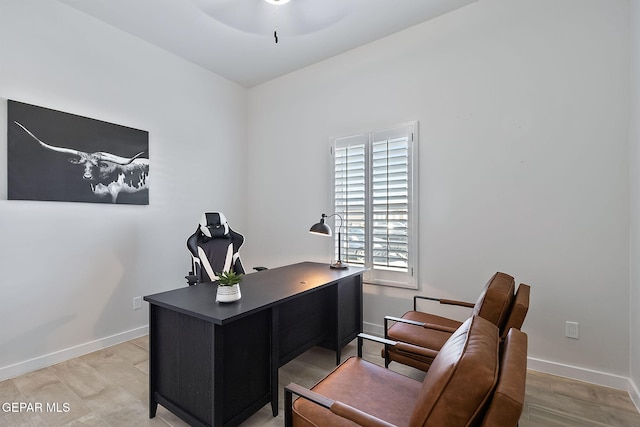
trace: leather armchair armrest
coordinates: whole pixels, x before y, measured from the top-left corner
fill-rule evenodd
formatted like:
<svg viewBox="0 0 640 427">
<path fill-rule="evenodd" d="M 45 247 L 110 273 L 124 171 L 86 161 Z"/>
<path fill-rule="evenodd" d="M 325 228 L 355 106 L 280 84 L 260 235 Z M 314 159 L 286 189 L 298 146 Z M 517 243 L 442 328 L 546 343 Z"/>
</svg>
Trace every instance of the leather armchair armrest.
<svg viewBox="0 0 640 427">
<path fill-rule="evenodd" d="M 403 323 L 422 327 L 427 329 L 431 329 L 445 332 L 452 333 L 456 331 L 456 328 L 440 325 L 429 323 L 420 322 L 412 320 L 391 316 L 385 316 L 385 331 L 388 330 L 388 326 L 387 322 L 390 320 L 395 322 L 399 322 Z"/>
<path fill-rule="evenodd" d="M 413 309 L 414 311 L 418 311 L 417 308 L 417 300 L 420 299 L 434 301 L 439 302 L 440 300 L 441 299 L 426 296 L 418 295 L 414 295 L 413 300 Z"/>
<path fill-rule="evenodd" d="M 397 342 L 395 346 L 396 350 L 400 352 L 404 352 L 409 353 L 420 355 L 428 358 L 433 359 L 438 355 L 438 351 L 423 347 L 417 346 L 412 344 L 401 342 Z"/>
<path fill-rule="evenodd" d="M 413 307 L 414 311 L 418 311 L 417 306 L 417 300 L 420 299 L 434 301 L 438 302 L 441 304 L 455 305 L 472 308 L 476 305 L 474 303 L 454 300 L 446 299 L 435 298 L 431 297 L 418 295 L 414 295 L 413 300 Z"/>
<path fill-rule="evenodd" d="M 439 300 L 441 304 L 456 305 L 470 308 L 474 308 L 475 304 L 474 303 L 462 301 L 445 299 L 441 299 Z"/>
<path fill-rule="evenodd" d="M 413 325 L 424 327 L 425 323 L 416 321 L 393 316 L 385 316 L 385 332 L 388 328 L 387 327 L 387 322 L 390 320 L 395 322 L 399 322 L 408 324 Z"/>
<path fill-rule="evenodd" d="M 448 327 L 431 324 L 390 316 L 385 316 L 384 323 L 385 335 L 384 339 L 372 336 L 369 337 L 385 345 L 382 355 L 385 360 L 385 367 L 388 368 L 391 361 L 388 349 L 393 346 L 398 351 L 417 354 L 432 359 L 434 359 L 438 352 L 434 350 L 406 343 L 390 340 L 387 334 L 388 328 L 388 321 L 392 321 L 401 322 L 426 328 L 452 333 L 456 330 Z M 360 335 L 367 335 L 365 334 L 359 334 L 358 341 L 358 356 L 362 357 L 362 342 Z"/>
<path fill-rule="evenodd" d="M 357 344 L 357 356 L 362 358 L 362 347 L 363 339 L 367 339 L 373 341 L 383 344 L 386 346 L 394 346 L 398 343 L 396 341 L 364 333 L 359 333 L 357 339 L 358 339 Z"/>
<path fill-rule="evenodd" d="M 364 427 L 394 427 L 394 425 L 357 409 L 340 401 L 336 401 L 291 382 L 289 385 L 284 388 L 285 392 L 285 427 L 292 427 L 292 405 L 293 403 L 292 394 L 295 394 L 316 404 L 328 409 L 337 416 L 350 420 Z"/>
<path fill-rule="evenodd" d="M 359 339 L 366 339 L 380 343 L 385 344 L 391 345 L 395 345 L 397 342 L 393 340 L 372 335 L 364 333 L 361 333 L 357 335 Z"/>
<path fill-rule="evenodd" d="M 331 412 L 343 418 L 351 420 L 361 426 L 368 427 L 394 427 L 394 425 L 389 423 L 374 416 L 366 413 L 339 401 L 335 401 L 331 408 L 330 407 Z"/>
<path fill-rule="evenodd" d="M 362 357 L 362 339 L 366 339 L 380 343 L 386 346 L 395 347 L 399 351 L 405 351 L 405 352 L 418 354 L 432 359 L 436 357 L 438 351 L 423 347 L 418 346 L 411 344 L 392 340 L 371 335 L 363 333 L 358 334 L 358 357 Z"/>
<path fill-rule="evenodd" d="M 452 334 L 456 331 L 456 328 L 440 325 L 428 323 L 424 323 L 422 326 L 424 327 L 422 328 L 436 330 Z"/>
<path fill-rule="evenodd" d="M 328 409 L 333 405 L 335 401 L 324 396 L 318 393 L 312 391 L 295 383 L 291 383 L 284 387 L 285 391 L 300 396 L 321 406 Z"/>
</svg>

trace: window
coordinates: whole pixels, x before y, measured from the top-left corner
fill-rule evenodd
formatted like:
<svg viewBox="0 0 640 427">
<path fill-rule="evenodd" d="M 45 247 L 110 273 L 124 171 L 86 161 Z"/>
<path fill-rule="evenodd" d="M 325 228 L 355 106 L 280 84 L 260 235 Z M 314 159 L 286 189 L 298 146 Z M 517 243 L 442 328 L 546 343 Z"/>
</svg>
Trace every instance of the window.
<svg viewBox="0 0 640 427">
<path fill-rule="evenodd" d="M 369 269 L 365 274 L 365 282 L 417 289 L 416 259 L 417 255 L 417 121 L 396 128 L 335 139 L 332 144 L 334 185 L 333 189 L 334 211 L 343 218 L 341 231 L 342 237 L 341 253 L 344 261 L 350 264 L 363 266 Z M 336 227 L 341 225 L 337 218 Z M 338 243 L 336 238 L 336 253 Z"/>
</svg>

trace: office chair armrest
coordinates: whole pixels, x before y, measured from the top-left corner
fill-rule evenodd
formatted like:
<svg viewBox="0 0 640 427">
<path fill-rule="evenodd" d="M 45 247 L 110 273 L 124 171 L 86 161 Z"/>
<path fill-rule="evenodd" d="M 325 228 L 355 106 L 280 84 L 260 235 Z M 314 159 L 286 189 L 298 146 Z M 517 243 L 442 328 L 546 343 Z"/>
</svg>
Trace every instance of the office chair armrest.
<svg viewBox="0 0 640 427">
<path fill-rule="evenodd" d="M 394 425 L 342 402 L 333 400 L 294 383 L 291 383 L 284 388 L 285 392 L 285 426 L 290 427 L 292 424 L 292 394 L 295 394 L 327 409 L 336 415 L 354 422 L 361 426 L 368 427 L 392 427 Z"/>
<path fill-rule="evenodd" d="M 434 301 L 438 302 L 441 304 L 455 305 L 472 308 L 476 305 L 473 303 L 467 302 L 447 299 L 443 299 L 425 296 L 418 295 L 414 295 L 413 300 L 413 307 L 414 311 L 418 311 L 417 308 L 417 300 L 420 299 Z"/>
</svg>

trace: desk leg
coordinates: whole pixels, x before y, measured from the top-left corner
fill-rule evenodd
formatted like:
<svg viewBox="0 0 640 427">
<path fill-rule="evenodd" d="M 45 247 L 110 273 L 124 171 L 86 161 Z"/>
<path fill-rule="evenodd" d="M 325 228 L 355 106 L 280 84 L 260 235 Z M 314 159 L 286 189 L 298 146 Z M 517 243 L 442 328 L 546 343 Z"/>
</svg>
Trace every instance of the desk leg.
<svg viewBox="0 0 640 427">
<path fill-rule="evenodd" d="M 341 359 L 341 349 L 342 347 L 340 330 L 341 322 L 341 303 L 342 305 L 341 296 L 341 290 L 345 285 L 339 282 L 334 286 L 335 292 L 335 328 L 334 332 L 335 336 L 336 360 L 336 366 L 340 365 Z"/>
<path fill-rule="evenodd" d="M 157 410 L 158 402 L 154 401 L 150 401 L 149 408 L 149 417 L 150 419 L 155 417 Z"/>
<path fill-rule="evenodd" d="M 278 371 L 280 363 L 279 346 L 279 306 L 275 306 L 271 308 L 272 313 L 271 326 L 271 365 L 270 363 L 271 371 L 271 401 L 272 413 L 275 418 L 278 414 L 278 386 L 279 384 Z"/>
<path fill-rule="evenodd" d="M 155 333 L 154 329 L 155 323 L 155 307 L 150 304 L 149 311 L 149 368 L 149 417 L 150 419 L 155 417 L 157 410 L 158 403 L 155 398 L 156 380 L 156 375 L 155 371 L 156 367 L 155 359 L 156 353 L 154 348 L 155 340 Z"/>
</svg>

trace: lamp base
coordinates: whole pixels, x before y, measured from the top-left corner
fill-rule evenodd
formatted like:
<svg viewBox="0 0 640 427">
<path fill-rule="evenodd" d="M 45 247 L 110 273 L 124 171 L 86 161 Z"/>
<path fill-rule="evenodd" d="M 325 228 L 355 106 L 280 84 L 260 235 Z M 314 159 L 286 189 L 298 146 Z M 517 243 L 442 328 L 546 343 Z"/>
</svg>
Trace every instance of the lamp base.
<svg viewBox="0 0 640 427">
<path fill-rule="evenodd" d="M 335 263 L 330 265 L 329 267 L 332 269 L 347 269 L 349 268 L 348 264 L 341 262 L 343 261 L 338 261 Z"/>
</svg>

